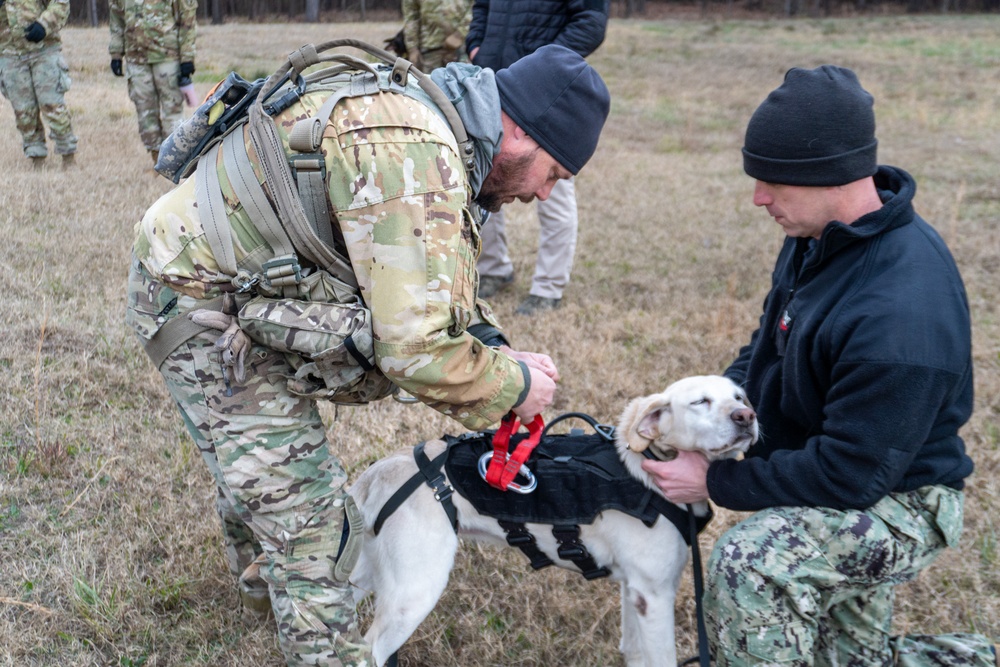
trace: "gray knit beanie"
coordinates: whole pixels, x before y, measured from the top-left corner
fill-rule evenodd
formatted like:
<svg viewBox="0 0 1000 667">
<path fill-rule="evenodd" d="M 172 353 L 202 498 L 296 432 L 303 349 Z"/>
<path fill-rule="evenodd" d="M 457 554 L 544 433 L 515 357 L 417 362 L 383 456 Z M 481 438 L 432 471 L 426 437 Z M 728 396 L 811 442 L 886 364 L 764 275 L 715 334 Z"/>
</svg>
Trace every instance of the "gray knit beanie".
<svg viewBox="0 0 1000 667">
<path fill-rule="evenodd" d="M 808 186 L 833 186 L 846 184 L 875 174 L 877 169 L 875 127 L 872 96 L 863 89 L 855 73 L 849 69 L 830 65 L 824 65 L 812 70 L 794 68 L 787 71 L 783 84 L 771 93 L 754 113 L 747 127 L 743 152 L 745 173 L 758 180 L 778 184 Z"/>
</svg>

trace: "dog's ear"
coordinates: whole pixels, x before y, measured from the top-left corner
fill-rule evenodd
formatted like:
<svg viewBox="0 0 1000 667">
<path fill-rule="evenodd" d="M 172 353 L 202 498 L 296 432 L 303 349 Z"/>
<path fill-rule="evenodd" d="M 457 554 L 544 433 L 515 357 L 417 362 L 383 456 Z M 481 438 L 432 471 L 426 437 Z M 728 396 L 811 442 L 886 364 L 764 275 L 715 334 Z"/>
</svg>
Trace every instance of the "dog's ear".
<svg viewBox="0 0 1000 667">
<path fill-rule="evenodd" d="M 628 449 L 635 452 L 643 452 L 660 434 L 660 420 L 663 415 L 670 412 L 670 404 L 664 401 L 662 395 L 658 394 L 633 400 L 628 405 L 623 413 L 619 429 L 619 437 L 623 438 Z"/>
</svg>

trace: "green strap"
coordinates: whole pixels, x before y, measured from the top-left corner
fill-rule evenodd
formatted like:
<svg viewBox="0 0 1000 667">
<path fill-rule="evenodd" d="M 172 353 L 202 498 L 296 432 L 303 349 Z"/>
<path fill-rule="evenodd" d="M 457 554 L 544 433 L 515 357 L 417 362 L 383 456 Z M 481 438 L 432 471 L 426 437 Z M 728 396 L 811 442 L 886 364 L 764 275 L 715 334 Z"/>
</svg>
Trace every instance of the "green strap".
<svg viewBox="0 0 1000 667">
<path fill-rule="evenodd" d="M 197 163 L 195 193 L 201 222 L 214 257 L 222 273 L 231 277 L 236 276 L 237 268 L 231 228 L 226 212 L 224 199 L 218 182 L 217 161 L 220 145 L 216 143 Z"/>
<path fill-rule="evenodd" d="M 179 315 L 165 322 L 149 340 L 145 342 L 144 349 L 151 359 L 154 365 L 158 369 L 169 355 L 181 345 L 197 335 L 213 329 L 195 323 L 185 315 Z M 221 310 L 224 297 L 219 296 L 202 304 L 204 309 Z"/>
<path fill-rule="evenodd" d="M 298 294 L 298 284 L 301 280 L 301 269 L 296 252 L 255 175 L 247 153 L 243 131 L 230 133 L 223 141 L 222 146 L 224 166 L 235 195 L 257 229 L 271 248 L 273 255 L 272 259 L 263 263 L 262 270 L 271 287 L 280 288 L 285 298 L 296 298 Z M 213 174 L 208 179 L 214 189 L 222 191 L 217 170 L 212 170 Z"/>
</svg>

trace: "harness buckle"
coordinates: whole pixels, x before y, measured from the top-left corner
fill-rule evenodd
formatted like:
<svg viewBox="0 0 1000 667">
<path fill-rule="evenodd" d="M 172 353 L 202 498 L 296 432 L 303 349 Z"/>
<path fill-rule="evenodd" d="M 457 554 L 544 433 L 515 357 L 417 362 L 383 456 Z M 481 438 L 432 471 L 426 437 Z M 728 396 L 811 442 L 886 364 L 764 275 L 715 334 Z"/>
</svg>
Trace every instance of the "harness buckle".
<svg viewBox="0 0 1000 667">
<path fill-rule="evenodd" d="M 435 500 L 441 502 L 449 498 L 454 493 L 454 489 L 447 481 L 443 475 L 439 475 L 433 479 L 426 482 L 431 488 L 434 493 Z"/>
<path fill-rule="evenodd" d="M 327 173 L 325 161 L 322 153 L 308 153 L 304 154 L 294 154 L 289 157 L 289 163 L 294 177 L 297 182 L 299 177 L 299 172 L 305 172 L 318 173 L 320 178 L 325 181 Z"/>
</svg>

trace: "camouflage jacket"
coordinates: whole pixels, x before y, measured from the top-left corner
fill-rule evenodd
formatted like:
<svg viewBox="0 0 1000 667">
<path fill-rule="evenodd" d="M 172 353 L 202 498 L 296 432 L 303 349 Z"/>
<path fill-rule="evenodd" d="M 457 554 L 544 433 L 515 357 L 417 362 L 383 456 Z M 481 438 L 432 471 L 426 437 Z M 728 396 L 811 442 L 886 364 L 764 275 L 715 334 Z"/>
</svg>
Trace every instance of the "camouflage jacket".
<svg viewBox="0 0 1000 667">
<path fill-rule="evenodd" d="M 22 56 L 61 44 L 60 31 L 65 25 L 70 11 L 70 0 L 7 0 L 0 8 L 0 55 L 9 56 Z M 25 39 L 24 34 L 29 25 L 37 21 L 46 29 L 46 36 L 40 42 L 32 43 Z"/>
<path fill-rule="evenodd" d="M 471 3 L 467 0 L 402 0 L 402 8 L 404 23 L 404 32 L 407 48 L 412 59 L 414 49 L 425 52 L 445 47 L 445 39 L 454 33 L 458 33 L 459 40 L 454 48 L 463 48 L 471 17 Z"/>
<path fill-rule="evenodd" d="M 112 57 L 124 57 L 130 61 L 147 64 L 155 64 L 168 61 L 195 62 L 195 48 L 197 0 L 110 0 L 109 5 L 111 39 L 108 50 Z"/>
<path fill-rule="evenodd" d="M 328 176 L 328 192 L 336 229 L 342 235 L 361 295 L 371 312 L 376 365 L 392 382 L 473 430 L 494 424 L 515 405 L 526 386 L 525 370 L 507 355 L 487 347 L 467 332 L 467 327 L 484 321 L 496 325 L 489 307 L 477 298 L 476 258 L 480 247 L 479 232 L 468 206 L 469 186 L 453 133 L 436 111 L 407 95 L 388 93 L 342 99 L 334 108 L 322 140 Z M 134 255 L 149 273 L 183 295 L 188 309 L 198 307 L 196 300 L 212 298 L 232 288 L 230 277 L 220 271 L 198 216 L 194 178 L 190 178 L 154 204 L 138 224 Z M 231 226 L 236 261 L 242 268 L 270 251 L 234 194 L 220 155 L 217 166 Z M 316 113 L 329 91 L 312 91 L 274 120 L 284 142 L 296 120 Z M 251 143 L 244 137 L 258 181 L 265 182 Z M 303 313 L 302 300 L 286 300 L 288 313 Z"/>
</svg>

